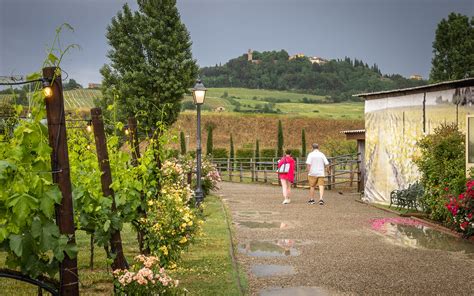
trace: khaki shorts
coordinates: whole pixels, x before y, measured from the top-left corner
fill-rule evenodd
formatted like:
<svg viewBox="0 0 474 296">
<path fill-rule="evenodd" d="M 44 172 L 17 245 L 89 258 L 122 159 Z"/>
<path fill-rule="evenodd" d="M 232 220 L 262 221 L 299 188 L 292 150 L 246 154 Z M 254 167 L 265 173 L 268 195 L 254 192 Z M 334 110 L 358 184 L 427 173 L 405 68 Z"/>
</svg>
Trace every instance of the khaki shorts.
<svg viewBox="0 0 474 296">
<path fill-rule="evenodd" d="M 325 185 L 325 177 L 308 176 L 308 180 L 309 184 L 310 187 L 323 186 Z"/>
</svg>

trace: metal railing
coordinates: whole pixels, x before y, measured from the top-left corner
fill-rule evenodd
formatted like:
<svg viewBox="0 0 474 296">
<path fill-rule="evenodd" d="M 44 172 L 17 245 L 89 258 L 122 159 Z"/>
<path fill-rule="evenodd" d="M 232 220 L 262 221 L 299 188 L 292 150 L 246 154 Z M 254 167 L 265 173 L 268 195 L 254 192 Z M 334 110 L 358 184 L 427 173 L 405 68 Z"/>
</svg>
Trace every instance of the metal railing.
<svg viewBox="0 0 474 296">
<path fill-rule="evenodd" d="M 271 183 L 278 184 L 278 175 L 276 172 L 279 158 L 260 158 L 257 160 L 253 158 L 215 158 L 211 160 L 216 166 L 221 176 L 222 180 L 244 182 L 248 182 Z M 326 188 L 330 190 L 337 188 L 356 188 L 359 193 L 362 189 L 360 163 L 360 153 L 355 154 L 343 155 L 328 158 L 329 164 L 328 168 L 329 172 L 326 176 Z M 304 187 L 307 186 L 307 177 L 306 158 L 295 158 L 295 181 L 294 186 Z"/>
</svg>

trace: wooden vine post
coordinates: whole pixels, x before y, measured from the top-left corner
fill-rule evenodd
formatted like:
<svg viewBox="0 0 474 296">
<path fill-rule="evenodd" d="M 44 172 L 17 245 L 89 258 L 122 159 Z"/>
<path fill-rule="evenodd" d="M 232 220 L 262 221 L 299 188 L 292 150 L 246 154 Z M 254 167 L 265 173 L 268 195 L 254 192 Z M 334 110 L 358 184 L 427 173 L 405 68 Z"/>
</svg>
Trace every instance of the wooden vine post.
<svg viewBox="0 0 474 296">
<path fill-rule="evenodd" d="M 116 205 L 113 191 L 110 187 L 112 183 L 112 177 L 108 154 L 105 134 L 101 108 L 92 108 L 91 113 L 92 123 L 94 134 L 99 165 L 102 173 L 101 180 L 102 190 L 105 197 L 110 196 L 112 200 L 112 212 L 116 212 Z M 110 242 L 111 252 L 116 255 L 111 266 L 113 270 L 120 269 L 128 269 L 128 264 L 124 256 L 123 251 L 120 230 L 112 230 Z"/>
<path fill-rule="evenodd" d="M 128 120 L 129 138 L 130 148 L 132 156 L 132 164 L 134 167 L 138 166 L 138 160 L 140 157 L 140 153 L 138 136 L 137 131 L 137 122 L 135 117 L 129 117 Z M 144 239 L 146 234 L 144 229 L 142 229 L 138 225 L 137 233 L 137 237 L 139 244 L 139 249 L 141 254 L 148 255 L 150 252 L 149 248 L 145 248 Z M 141 218 L 147 218 L 146 208 L 140 207 L 139 209 Z M 145 196 L 142 192 L 141 197 L 142 206 L 146 206 Z"/>
<path fill-rule="evenodd" d="M 46 105 L 48 128 L 49 143 L 52 148 L 51 158 L 52 176 L 53 182 L 58 185 L 62 195 L 61 204 L 55 206 L 56 218 L 56 222 L 59 228 L 60 233 L 67 235 L 69 239 L 68 244 L 75 244 L 75 233 L 73 205 L 68 154 L 67 138 L 65 120 L 63 90 L 60 69 L 56 67 L 47 67 L 42 70 L 44 78 L 49 81 L 52 89 L 52 96 L 46 99 Z M 60 265 L 60 295 L 74 296 L 79 295 L 79 284 L 77 264 L 77 258 L 70 258 L 65 252 L 65 256 Z"/>
</svg>

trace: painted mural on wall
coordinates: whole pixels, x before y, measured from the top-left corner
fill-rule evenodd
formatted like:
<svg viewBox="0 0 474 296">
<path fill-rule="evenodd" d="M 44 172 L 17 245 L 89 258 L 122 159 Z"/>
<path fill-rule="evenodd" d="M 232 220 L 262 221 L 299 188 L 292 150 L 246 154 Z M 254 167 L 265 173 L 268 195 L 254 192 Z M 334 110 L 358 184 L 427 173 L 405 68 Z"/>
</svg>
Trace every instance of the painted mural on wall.
<svg viewBox="0 0 474 296">
<path fill-rule="evenodd" d="M 465 133 L 466 127 L 466 114 L 474 114 L 474 86 L 440 91 L 424 92 L 413 94 L 375 99 L 367 99 L 365 103 L 366 155 L 366 168 L 367 180 L 364 191 L 365 199 L 371 202 L 384 203 L 390 203 L 390 192 L 395 189 L 407 188 L 412 183 L 419 179 L 419 173 L 413 161 L 419 154 L 416 143 L 424 134 L 432 133 L 435 128 L 443 123 L 457 122 L 461 130 Z"/>
</svg>

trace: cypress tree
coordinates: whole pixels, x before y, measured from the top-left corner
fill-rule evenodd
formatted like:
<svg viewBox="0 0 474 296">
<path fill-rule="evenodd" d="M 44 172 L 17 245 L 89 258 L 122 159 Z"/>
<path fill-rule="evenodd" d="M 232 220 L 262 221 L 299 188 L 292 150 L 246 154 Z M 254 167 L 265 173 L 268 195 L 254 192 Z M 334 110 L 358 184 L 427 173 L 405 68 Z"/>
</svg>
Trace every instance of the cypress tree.
<svg viewBox="0 0 474 296">
<path fill-rule="evenodd" d="M 281 120 L 279 120 L 278 125 L 278 142 L 277 153 L 277 157 L 282 157 L 283 155 L 283 147 L 284 143 L 283 134 L 283 130 Z"/>
<path fill-rule="evenodd" d="M 185 136 L 183 131 L 181 131 L 180 134 L 180 143 L 181 153 L 182 155 L 186 154 L 186 147 Z"/>
<path fill-rule="evenodd" d="M 305 131 L 306 130 L 302 129 L 302 154 L 301 152 L 302 157 L 306 157 L 306 146 Z"/>
<path fill-rule="evenodd" d="M 229 157 L 232 162 L 234 159 L 234 147 L 232 133 L 230 136 L 230 150 Z"/>
<path fill-rule="evenodd" d="M 260 156 L 259 145 L 259 141 L 257 138 L 256 142 L 255 155 L 255 162 L 258 163 L 259 161 Z"/>
<path fill-rule="evenodd" d="M 212 126 L 208 126 L 207 144 L 207 155 L 212 155 L 213 149 L 213 130 Z"/>
<path fill-rule="evenodd" d="M 103 77 L 102 87 L 103 97 L 100 104 L 103 110 L 107 111 L 107 106 L 116 103 L 116 119 L 125 122 L 126 118 L 140 113 L 140 128 L 149 129 L 156 126 L 157 122 L 161 122 L 168 126 L 175 122 L 178 116 L 181 106 L 180 102 L 184 95 L 194 83 L 198 73 L 198 67 L 192 56 L 190 36 L 185 26 L 180 19 L 180 15 L 176 6 L 176 0 L 137 0 L 138 11 L 132 11 L 126 3 L 112 20 L 107 28 L 106 37 L 111 47 L 107 53 L 110 63 L 103 66 L 100 71 Z M 111 117 L 110 111 L 103 115 Z"/>
</svg>

